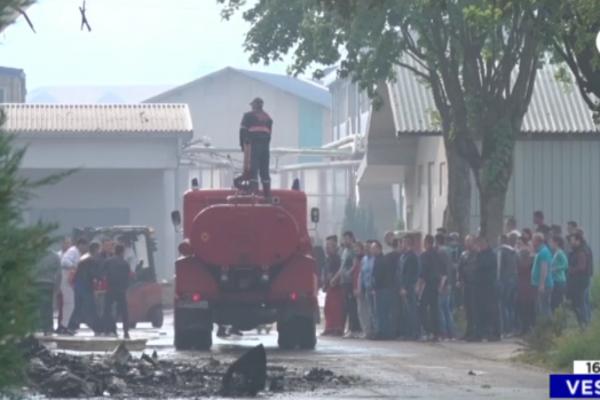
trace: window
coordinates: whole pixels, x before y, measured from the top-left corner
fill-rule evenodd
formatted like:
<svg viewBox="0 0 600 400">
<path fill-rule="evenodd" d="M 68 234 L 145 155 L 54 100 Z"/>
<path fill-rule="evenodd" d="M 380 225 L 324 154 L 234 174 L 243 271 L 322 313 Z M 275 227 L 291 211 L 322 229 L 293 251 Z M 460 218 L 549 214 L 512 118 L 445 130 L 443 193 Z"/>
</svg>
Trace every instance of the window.
<svg viewBox="0 0 600 400">
<path fill-rule="evenodd" d="M 417 194 L 420 198 L 421 195 L 423 182 L 423 165 L 419 165 L 418 167 L 417 174 Z"/>
<path fill-rule="evenodd" d="M 6 101 L 5 94 L 5 90 L 4 88 L 0 88 L 0 103 L 4 103 Z"/>
<path fill-rule="evenodd" d="M 446 163 L 442 162 L 439 166 L 439 196 L 442 196 L 444 192 L 443 187 L 444 189 L 444 184 L 446 177 L 446 172 L 445 174 L 446 168 Z"/>
</svg>

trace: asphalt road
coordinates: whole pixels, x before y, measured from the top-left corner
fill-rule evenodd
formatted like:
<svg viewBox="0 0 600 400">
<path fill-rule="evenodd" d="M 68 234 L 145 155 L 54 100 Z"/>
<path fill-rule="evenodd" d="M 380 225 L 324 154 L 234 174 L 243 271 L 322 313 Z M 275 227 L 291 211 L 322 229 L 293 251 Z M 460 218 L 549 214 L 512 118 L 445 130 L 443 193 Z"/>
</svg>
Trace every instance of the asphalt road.
<svg viewBox="0 0 600 400">
<path fill-rule="evenodd" d="M 269 363 L 309 369 L 316 366 L 330 369 L 340 374 L 358 375 L 369 380 L 364 386 L 338 390 L 330 390 L 314 393 L 290 393 L 280 396 L 286 399 L 369 399 L 511 399 L 548 399 L 548 372 L 511 361 L 512 357 L 519 351 L 518 343 L 511 341 L 496 343 L 467 343 L 461 342 L 421 343 L 397 341 L 371 341 L 321 337 L 315 352 L 280 351 L 276 344 L 276 331 L 261 335 L 251 332 L 243 336 L 224 340 L 216 338 L 212 353 L 194 352 L 176 352 L 172 346 L 172 318 L 167 314 L 164 328 L 154 330 L 144 323 L 131 333 L 134 338 L 149 338 L 148 350 L 157 350 L 159 357 L 172 358 L 208 358 L 213 356 L 221 360 L 232 360 L 254 345 L 262 342 L 267 349 Z"/>
</svg>

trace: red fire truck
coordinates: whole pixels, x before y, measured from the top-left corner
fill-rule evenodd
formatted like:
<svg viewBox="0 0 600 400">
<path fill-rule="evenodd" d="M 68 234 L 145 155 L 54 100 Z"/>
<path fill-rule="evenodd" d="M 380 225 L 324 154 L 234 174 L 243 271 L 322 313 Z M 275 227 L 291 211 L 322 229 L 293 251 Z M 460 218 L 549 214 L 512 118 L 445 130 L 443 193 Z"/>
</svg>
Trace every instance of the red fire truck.
<svg viewBox="0 0 600 400">
<path fill-rule="evenodd" d="M 313 349 L 316 344 L 316 323 L 318 316 L 316 264 L 311 255 L 311 245 L 307 227 L 307 199 L 303 192 L 295 190 L 273 190 L 271 202 L 266 203 L 261 196 L 239 194 L 232 190 L 190 190 L 183 197 L 183 241 L 179 246 L 180 256 L 176 263 L 175 300 L 175 347 L 180 350 L 193 349 L 206 350 L 211 347 L 213 324 L 229 325 L 239 330 L 251 330 L 262 324 L 277 323 L 278 343 L 281 348 Z M 173 223 L 181 226 L 182 216 L 176 210 L 172 215 Z M 318 219 L 318 209 L 312 209 L 311 220 L 316 223 Z"/>
</svg>

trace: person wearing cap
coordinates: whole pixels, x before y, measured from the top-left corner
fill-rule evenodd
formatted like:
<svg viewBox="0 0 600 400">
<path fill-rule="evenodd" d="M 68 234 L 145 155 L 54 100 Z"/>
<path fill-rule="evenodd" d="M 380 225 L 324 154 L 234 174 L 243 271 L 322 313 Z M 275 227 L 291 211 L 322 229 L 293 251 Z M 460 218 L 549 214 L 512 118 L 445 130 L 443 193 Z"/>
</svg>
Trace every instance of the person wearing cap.
<svg viewBox="0 0 600 400">
<path fill-rule="evenodd" d="M 239 135 L 240 135 L 240 145 L 245 154 L 245 169 L 247 168 L 243 177 L 248 178 L 249 182 L 249 190 L 255 193 L 258 189 L 258 176 L 260 176 L 264 194 L 266 199 L 270 198 L 270 185 L 269 163 L 270 153 L 269 149 L 273 122 L 271 118 L 263 109 L 264 102 L 261 98 L 257 97 L 250 103 L 252 110 L 244 114 L 241 123 Z M 235 186 L 239 189 L 243 188 L 241 176 L 234 181 Z"/>
</svg>

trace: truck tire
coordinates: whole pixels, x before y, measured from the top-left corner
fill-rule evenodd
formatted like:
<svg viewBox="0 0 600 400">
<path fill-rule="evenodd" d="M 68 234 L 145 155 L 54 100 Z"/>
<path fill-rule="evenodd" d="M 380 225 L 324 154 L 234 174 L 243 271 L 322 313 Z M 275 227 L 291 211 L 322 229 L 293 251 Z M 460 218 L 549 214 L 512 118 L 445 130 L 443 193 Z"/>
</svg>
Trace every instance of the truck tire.
<svg viewBox="0 0 600 400">
<path fill-rule="evenodd" d="M 174 333 L 174 345 L 177 350 L 189 350 L 193 349 L 193 332 L 175 328 Z"/>
<path fill-rule="evenodd" d="M 151 323 L 154 328 L 160 328 L 162 327 L 164 318 L 163 313 L 162 306 L 156 306 L 151 309 L 150 313 L 150 317 L 149 319 Z"/>
<path fill-rule="evenodd" d="M 208 330 L 179 330 L 175 329 L 175 346 L 176 350 L 191 350 L 208 351 L 212 346 L 212 331 Z"/>
<path fill-rule="evenodd" d="M 299 345 L 300 349 L 305 350 L 314 350 L 316 346 L 317 341 L 316 330 L 316 325 L 314 321 L 310 318 L 306 317 L 297 317 L 298 320 L 297 325 L 299 340 Z"/>
<path fill-rule="evenodd" d="M 201 314 L 188 310 L 181 310 L 175 309 L 174 337 L 174 343 L 176 350 L 195 350 L 208 351 L 212 346 L 212 324 L 206 321 L 202 325 L 202 318 L 207 318 Z"/>
<path fill-rule="evenodd" d="M 285 350 L 291 350 L 295 348 L 297 344 L 297 333 L 295 332 L 294 319 L 290 319 L 285 321 L 278 321 L 277 325 L 278 333 L 278 345 L 280 349 Z"/>
</svg>

